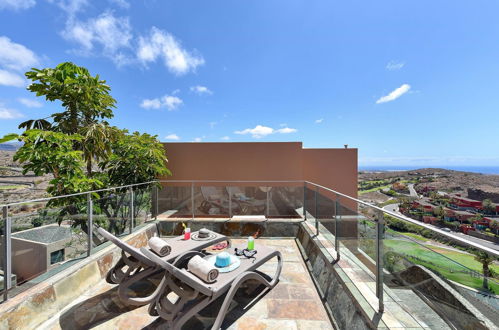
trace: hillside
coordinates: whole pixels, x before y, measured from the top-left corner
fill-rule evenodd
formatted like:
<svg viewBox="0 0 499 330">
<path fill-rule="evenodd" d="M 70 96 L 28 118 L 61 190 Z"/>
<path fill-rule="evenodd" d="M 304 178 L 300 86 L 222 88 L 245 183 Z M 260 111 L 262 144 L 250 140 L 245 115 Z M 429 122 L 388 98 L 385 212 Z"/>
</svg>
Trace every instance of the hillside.
<svg viewBox="0 0 499 330">
<path fill-rule="evenodd" d="M 481 200 L 485 198 L 490 198 L 495 202 L 499 203 L 499 175 L 488 175 L 476 173 L 456 171 L 436 168 L 424 168 L 419 170 L 386 172 L 359 172 L 359 182 L 396 179 L 414 181 L 416 189 L 425 187 L 429 187 L 439 191 L 460 193 L 464 196 L 475 199 Z"/>
<path fill-rule="evenodd" d="M 0 204 L 4 204 L 14 202 L 25 200 L 30 200 L 46 196 L 46 189 L 51 176 L 36 176 L 32 174 L 23 175 L 19 164 L 13 161 L 13 157 L 16 151 L 10 151 L 0 150 Z"/>
</svg>

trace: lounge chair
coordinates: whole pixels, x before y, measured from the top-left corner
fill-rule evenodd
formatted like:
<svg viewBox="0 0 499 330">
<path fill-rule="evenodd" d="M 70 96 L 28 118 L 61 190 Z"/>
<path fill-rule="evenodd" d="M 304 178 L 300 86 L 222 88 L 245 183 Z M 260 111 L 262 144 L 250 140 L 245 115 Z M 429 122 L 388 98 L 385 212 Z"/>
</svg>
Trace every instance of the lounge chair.
<svg viewBox="0 0 499 330">
<path fill-rule="evenodd" d="M 204 253 L 196 252 L 189 252 L 179 257 L 172 265 L 146 249 L 141 248 L 142 253 L 148 257 L 160 267 L 165 270 L 164 276 L 160 285 L 156 296 L 149 306 L 149 313 L 154 316 L 158 315 L 168 322 L 168 329 L 180 329 L 184 323 L 222 295 L 227 294 L 218 313 L 212 329 L 219 329 L 224 319 L 234 295 L 241 285 L 248 280 L 256 280 L 264 284 L 268 289 L 272 289 L 278 282 L 282 267 L 282 258 L 281 253 L 265 246 L 259 246 L 255 258 L 248 258 L 242 257 L 240 266 L 231 272 L 220 274 L 214 283 L 206 283 L 186 270 L 187 260 L 196 255 L 204 257 Z M 275 256 L 278 260 L 277 270 L 273 278 L 269 281 L 256 269 Z M 172 292 L 179 297 L 173 303 L 170 299 Z"/>
<path fill-rule="evenodd" d="M 113 243 L 121 249 L 121 257 L 117 264 L 107 273 L 106 280 L 110 283 L 119 284 L 118 293 L 121 300 L 126 303 L 133 305 L 142 305 L 147 304 L 154 298 L 154 294 L 144 297 L 131 297 L 128 293 L 128 288 L 135 283 L 143 279 L 151 276 L 161 270 L 157 263 L 141 252 L 141 250 L 130 245 L 116 237 L 99 226 L 97 229 L 98 233 Z M 211 235 L 215 235 L 213 239 L 200 241 L 196 240 L 183 240 L 183 236 L 178 236 L 164 240 L 169 243 L 171 247 L 171 253 L 164 257 L 160 257 L 155 254 L 159 259 L 167 263 L 172 262 L 180 256 L 189 251 L 200 251 L 210 246 L 226 241 L 229 248 L 230 246 L 230 239 L 223 235 L 210 231 Z M 195 231 L 191 236 L 196 233 Z"/>
<path fill-rule="evenodd" d="M 229 207 L 230 209 L 229 201 L 229 197 L 224 193 L 223 189 L 217 189 L 216 187 L 200 186 L 201 193 L 203 200 L 198 208 L 198 210 L 206 214 L 229 214 Z M 239 208 L 238 202 L 232 205 L 233 211 L 237 211 Z M 218 212 L 213 213 L 212 209 L 213 210 L 218 210 Z"/>
<path fill-rule="evenodd" d="M 250 214 L 254 213 L 263 214 L 267 206 L 266 200 L 261 200 L 253 198 L 254 197 L 249 197 L 242 191 L 240 187 L 236 186 L 226 188 L 233 202 L 239 203 L 241 206 L 241 214 Z"/>
</svg>

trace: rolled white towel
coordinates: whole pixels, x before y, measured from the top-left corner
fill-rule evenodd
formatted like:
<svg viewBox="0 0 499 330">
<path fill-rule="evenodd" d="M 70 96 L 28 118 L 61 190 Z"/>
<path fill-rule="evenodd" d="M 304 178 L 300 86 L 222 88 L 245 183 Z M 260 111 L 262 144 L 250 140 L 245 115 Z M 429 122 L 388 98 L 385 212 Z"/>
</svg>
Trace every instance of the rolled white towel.
<svg viewBox="0 0 499 330">
<path fill-rule="evenodd" d="M 171 251 L 171 246 L 165 241 L 158 237 L 151 237 L 148 242 L 148 244 L 151 250 L 152 250 L 162 257 L 167 256 Z"/>
<path fill-rule="evenodd" d="M 196 255 L 189 260 L 187 268 L 188 268 L 188 271 L 192 273 L 207 283 L 211 283 L 215 281 L 219 274 L 219 271 L 211 264 L 207 261 L 202 258 L 198 255 Z"/>
</svg>

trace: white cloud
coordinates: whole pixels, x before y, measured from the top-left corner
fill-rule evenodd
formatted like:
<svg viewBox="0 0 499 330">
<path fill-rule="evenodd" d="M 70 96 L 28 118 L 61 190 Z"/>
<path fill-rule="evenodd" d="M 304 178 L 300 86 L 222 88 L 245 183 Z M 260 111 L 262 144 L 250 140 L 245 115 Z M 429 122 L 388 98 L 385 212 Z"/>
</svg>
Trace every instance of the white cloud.
<svg viewBox="0 0 499 330">
<path fill-rule="evenodd" d="M 59 7 L 69 15 L 70 19 L 72 19 L 76 13 L 80 11 L 85 7 L 87 6 L 89 1 L 87 0 L 48 0 L 49 3 L 53 3 Z"/>
<path fill-rule="evenodd" d="M 124 9 L 128 9 L 130 7 L 130 3 L 125 0 L 109 0 L 109 2 L 114 4 Z"/>
<path fill-rule="evenodd" d="M 388 102 L 395 100 L 409 91 L 411 87 L 409 84 L 404 84 L 399 87 L 391 92 L 387 95 L 380 98 L 376 101 L 376 105 L 377 104 Z"/>
<path fill-rule="evenodd" d="M 180 98 L 179 98 L 175 96 L 171 96 L 167 95 L 162 98 L 163 103 L 168 109 L 169 110 L 173 110 L 177 108 L 184 103 L 183 102 Z"/>
<path fill-rule="evenodd" d="M 39 62 L 38 58 L 35 53 L 26 47 L 20 44 L 11 41 L 8 37 L 4 36 L 0 36 L 0 67 L 10 70 L 23 71 L 37 65 Z"/>
<path fill-rule="evenodd" d="M 230 140 L 230 137 L 229 136 L 225 136 L 221 138 L 221 140 L 226 141 Z"/>
<path fill-rule="evenodd" d="M 212 129 L 219 123 L 215 121 L 211 121 L 213 122 L 209 122 L 209 125 L 211 129 Z"/>
<path fill-rule="evenodd" d="M 149 109 L 155 109 L 166 108 L 170 111 L 177 109 L 177 108 L 183 104 L 183 100 L 176 96 L 166 95 L 160 98 L 148 99 L 144 99 L 140 105 L 142 108 Z"/>
<path fill-rule="evenodd" d="M 24 117 L 21 113 L 16 110 L 7 108 L 2 104 L 0 102 L 0 119 L 13 119 L 20 118 Z"/>
<path fill-rule="evenodd" d="M 177 75 L 182 75 L 191 71 L 195 71 L 197 67 L 204 64 L 205 62 L 202 56 L 198 54 L 189 52 L 182 47 L 179 41 L 171 34 L 152 26 L 149 36 L 139 38 L 139 47 L 137 51 L 137 56 L 140 61 L 145 64 L 149 62 L 155 62 L 158 58 L 162 58 L 169 71 Z"/>
<path fill-rule="evenodd" d="M 208 87 L 197 85 L 199 86 L 194 86 L 190 87 L 190 90 L 193 92 L 197 93 L 198 95 L 207 94 L 213 94 L 213 92 L 207 88 Z"/>
<path fill-rule="evenodd" d="M 0 85 L 18 87 L 23 87 L 27 84 L 26 81 L 21 75 L 0 69 Z"/>
<path fill-rule="evenodd" d="M 323 122 L 323 118 L 315 120 L 315 124 L 316 122 L 318 124 Z"/>
<path fill-rule="evenodd" d="M 249 134 L 254 138 L 261 138 L 276 133 L 285 134 L 297 132 L 297 130 L 293 128 L 286 127 L 278 129 L 277 130 L 270 127 L 262 126 L 263 125 L 258 125 L 253 128 L 248 128 L 241 131 L 236 131 L 233 133 L 243 135 Z"/>
<path fill-rule="evenodd" d="M 89 54 L 99 45 L 103 55 L 111 59 L 119 66 L 132 61 L 122 50 L 131 48 L 132 32 L 128 17 L 115 17 L 112 12 L 108 11 L 95 18 L 91 18 L 86 21 L 81 21 L 71 18 L 67 21 L 65 30 L 61 34 L 66 39 L 75 42 L 81 46 L 80 52 L 84 54 Z"/>
<path fill-rule="evenodd" d="M 202 138 L 201 137 L 197 137 L 195 138 L 194 138 L 193 142 L 201 142 L 202 140 Z"/>
<path fill-rule="evenodd" d="M 19 102 L 27 107 L 32 108 L 39 108 L 43 106 L 43 104 L 37 100 L 30 99 L 26 98 L 19 98 L 18 100 Z"/>
<path fill-rule="evenodd" d="M 386 69 L 390 71 L 399 70 L 403 68 L 405 64 L 405 62 L 390 61 L 386 66 Z"/>
<path fill-rule="evenodd" d="M 286 127 L 284 128 L 283 128 L 276 130 L 277 133 L 286 134 L 293 133 L 297 132 L 297 129 Z"/>
<path fill-rule="evenodd" d="M 36 2 L 35 0 L 0 0 L 0 9 L 10 9 L 17 10 L 28 9 L 34 6 L 35 6 Z"/>
<path fill-rule="evenodd" d="M 161 106 L 161 101 L 157 98 L 155 99 L 144 99 L 140 105 L 142 108 L 149 109 L 159 109 Z"/>
<path fill-rule="evenodd" d="M 170 140 L 176 140 L 176 141 L 180 140 L 180 137 L 178 135 L 174 134 L 170 134 L 166 136 L 165 139 Z"/>
</svg>

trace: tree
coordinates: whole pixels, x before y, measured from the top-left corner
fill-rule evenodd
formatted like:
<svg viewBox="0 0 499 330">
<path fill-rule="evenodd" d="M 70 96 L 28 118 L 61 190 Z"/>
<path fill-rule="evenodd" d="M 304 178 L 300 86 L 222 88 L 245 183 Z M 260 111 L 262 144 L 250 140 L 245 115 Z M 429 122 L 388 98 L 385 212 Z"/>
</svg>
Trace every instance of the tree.
<svg viewBox="0 0 499 330">
<path fill-rule="evenodd" d="M 22 135 L 17 138 L 24 143 L 14 156 L 14 160 L 23 164 L 23 175 L 32 170 L 37 176 L 48 174 L 52 174 L 53 178 L 50 182 L 47 192 L 53 196 L 57 196 L 86 191 L 102 185 L 100 181 L 86 177 L 83 168 L 84 164 L 81 151 L 73 149 L 74 143 L 81 140 L 81 136 L 77 135 L 67 135 L 63 133 L 33 129 L 27 131 Z"/>
<path fill-rule="evenodd" d="M 494 259 L 488 254 L 484 252 L 478 251 L 475 256 L 475 260 L 481 263 L 482 264 L 483 278 L 483 288 L 488 291 L 488 277 L 491 277 L 491 272 L 489 267 L 492 263 Z"/>
<path fill-rule="evenodd" d="M 65 112 L 56 113 L 50 116 L 53 120 L 49 127 L 53 130 L 58 131 L 68 134 L 75 134 L 82 127 L 88 126 L 99 119 L 112 118 L 116 101 L 109 95 L 110 88 L 97 74 L 94 78 L 86 68 L 78 66 L 70 62 L 65 62 L 58 65 L 54 68 L 37 69 L 33 68 L 24 75 L 33 82 L 27 88 L 30 92 L 35 92 L 37 96 L 45 96 L 46 100 L 51 101 L 61 101 L 62 105 L 65 109 Z M 31 129 L 37 121 L 39 126 L 41 125 L 48 128 L 48 123 L 42 120 L 36 121 L 28 121 L 21 124 L 20 128 Z"/>
<path fill-rule="evenodd" d="M 445 211 L 443 207 L 442 206 L 438 206 L 433 209 L 433 214 L 439 219 L 443 219 L 445 214 Z"/>
<path fill-rule="evenodd" d="M 25 129 L 24 134 L 9 134 L 0 139 L 0 143 L 15 139 L 24 143 L 15 155 L 15 159 L 22 163 L 24 173 L 31 171 L 38 175 L 49 174 L 54 175 L 46 192 L 53 196 L 68 195 L 97 189 L 103 186 L 120 186 L 151 181 L 158 177 L 171 174 L 166 167 L 167 160 L 164 148 L 154 135 L 133 133 L 110 126 L 106 119 L 112 118 L 116 101 L 110 96 L 110 88 L 98 75 L 92 76 L 87 69 L 66 61 L 54 68 L 33 69 L 25 74 L 33 82 L 27 89 L 51 101 L 60 101 L 64 110 L 42 119 L 31 119 L 20 124 L 18 128 Z M 58 219 L 60 224 L 65 215 L 71 215 L 73 228 L 79 226 L 88 233 L 86 226 L 86 196 L 81 195 L 51 200 L 48 205 L 60 208 Z M 128 214 L 126 198 L 117 197 L 122 191 L 102 192 L 95 196 L 109 220 L 110 226 L 119 216 L 126 220 Z M 137 197 L 146 197 L 145 193 L 136 193 Z M 114 233 L 120 233 L 118 226 L 114 226 Z"/>
<path fill-rule="evenodd" d="M 171 175 L 171 173 L 165 166 L 167 160 L 164 149 L 162 144 L 158 142 L 156 136 L 152 136 L 148 134 L 141 134 L 137 132 L 129 135 L 127 130 L 120 131 L 120 137 L 116 139 L 112 145 L 112 154 L 106 161 L 102 161 L 99 165 L 102 171 L 103 179 L 108 186 L 120 186 L 132 184 L 148 182 L 154 180 L 159 176 Z M 128 203 L 126 202 L 129 197 L 125 191 L 118 191 L 113 197 L 99 200 L 101 210 L 105 213 L 110 221 L 109 228 L 111 231 L 120 232 L 120 228 L 127 225 L 126 212 Z M 134 198 L 136 206 L 134 209 L 134 217 L 136 217 L 146 205 L 145 201 L 149 192 L 145 189 L 137 189 L 134 194 Z M 120 214 L 124 216 L 119 217 Z"/>
<path fill-rule="evenodd" d="M 82 150 L 86 165 L 87 174 L 92 177 L 92 169 L 94 160 L 97 162 L 107 158 L 111 151 L 109 145 L 115 135 L 115 128 L 111 127 L 104 119 L 108 119 L 114 117 L 112 109 L 117 101 L 109 94 L 110 88 L 98 75 L 92 76 L 86 68 L 78 66 L 70 62 L 64 62 L 53 68 L 33 69 L 24 75 L 33 82 L 27 87 L 29 91 L 35 92 L 37 96 L 44 96 L 49 101 L 60 101 L 66 111 L 55 113 L 46 118 L 26 121 L 20 124 L 18 128 L 47 130 L 69 134 L 82 134 L 82 139 L 75 142 L 75 150 Z M 47 119 L 51 118 L 52 122 Z"/>
<path fill-rule="evenodd" d="M 482 201 L 482 205 L 483 209 L 486 214 L 495 214 L 496 212 L 496 206 L 490 199 L 486 199 Z"/>
</svg>

